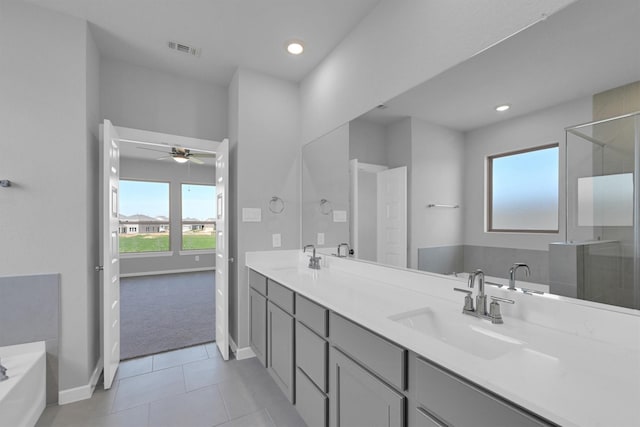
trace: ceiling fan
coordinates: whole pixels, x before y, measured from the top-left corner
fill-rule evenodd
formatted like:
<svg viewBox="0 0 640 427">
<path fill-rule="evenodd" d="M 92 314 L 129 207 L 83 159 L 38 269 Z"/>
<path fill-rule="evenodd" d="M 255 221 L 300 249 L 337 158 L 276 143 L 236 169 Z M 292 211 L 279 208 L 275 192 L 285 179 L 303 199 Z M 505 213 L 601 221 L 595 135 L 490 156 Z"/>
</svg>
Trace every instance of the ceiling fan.
<svg viewBox="0 0 640 427">
<path fill-rule="evenodd" d="M 211 158 L 215 157 L 215 153 L 205 152 L 196 152 L 195 154 L 193 149 L 173 146 L 170 151 L 167 151 L 158 149 L 143 147 L 136 147 L 142 149 L 159 152 L 165 153 L 166 155 L 158 158 L 157 160 L 172 159 L 179 163 L 186 163 L 190 161 L 197 164 L 205 164 L 200 158 Z"/>
</svg>

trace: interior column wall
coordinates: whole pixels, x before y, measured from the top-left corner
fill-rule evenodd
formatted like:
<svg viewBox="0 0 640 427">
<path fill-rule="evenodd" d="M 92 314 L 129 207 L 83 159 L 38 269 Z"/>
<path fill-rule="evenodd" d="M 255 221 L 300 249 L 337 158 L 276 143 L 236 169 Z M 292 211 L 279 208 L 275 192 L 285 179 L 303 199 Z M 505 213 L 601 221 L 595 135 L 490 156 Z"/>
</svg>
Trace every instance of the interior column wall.
<svg viewBox="0 0 640 427">
<path fill-rule="evenodd" d="M 232 248 L 237 276 L 234 283 L 230 283 L 230 301 L 235 305 L 230 312 L 230 317 L 235 317 L 236 325 L 231 325 L 231 337 L 240 349 L 249 346 L 248 277 L 244 261 L 246 252 L 272 249 L 272 234 L 277 233 L 281 235 L 281 249 L 299 249 L 300 239 L 300 180 L 299 105 L 297 85 L 253 71 L 240 69 L 234 78 L 230 92 L 230 123 L 238 127 L 229 132 L 232 137 L 230 150 L 232 154 L 232 191 L 235 198 L 234 217 L 237 229 L 231 235 L 237 246 Z M 262 218 L 260 222 L 245 222 L 242 217 L 243 208 L 260 208 Z M 270 213 L 268 204 L 272 196 L 279 196 L 285 203 L 284 211 L 279 214 Z"/>
</svg>

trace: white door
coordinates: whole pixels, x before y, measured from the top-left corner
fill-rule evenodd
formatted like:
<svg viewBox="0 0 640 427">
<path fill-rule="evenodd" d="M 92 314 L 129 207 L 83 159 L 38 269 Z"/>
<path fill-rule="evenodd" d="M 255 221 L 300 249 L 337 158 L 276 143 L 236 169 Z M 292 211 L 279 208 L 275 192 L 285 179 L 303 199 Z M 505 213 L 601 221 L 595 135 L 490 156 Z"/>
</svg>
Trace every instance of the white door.
<svg viewBox="0 0 640 427">
<path fill-rule="evenodd" d="M 400 167 L 377 173 L 378 209 L 378 239 L 377 244 L 378 262 L 389 265 L 407 267 L 407 167 Z"/>
<path fill-rule="evenodd" d="M 217 210 L 216 229 L 217 233 L 216 250 L 216 271 L 215 275 L 216 291 L 215 297 L 216 301 L 216 342 L 219 350 L 224 360 L 228 360 L 229 356 L 228 302 L 228 279 L 231 268 L 228 253 L 229 228 L 228 217 L 228 194 L 229 186 L 228 179 L 229 165 L 228 156 L 229 146 L 228 139 L 224 139 L 216 151 L 216 204 Z"/>
<path fill-rule="evenodd" d="M 120 291 L 118 218 L 119 202 L 119 141 L 117 133 L 109 120 L 105 120 L 103 127 L 101 156 L 100 197 L 101 226 L 100 239 L 101 282 L 102 294 L 102 349 L 104 369 L 104 389 L 110 388 L 119 365 L 120 357 Z"/>
</svg>

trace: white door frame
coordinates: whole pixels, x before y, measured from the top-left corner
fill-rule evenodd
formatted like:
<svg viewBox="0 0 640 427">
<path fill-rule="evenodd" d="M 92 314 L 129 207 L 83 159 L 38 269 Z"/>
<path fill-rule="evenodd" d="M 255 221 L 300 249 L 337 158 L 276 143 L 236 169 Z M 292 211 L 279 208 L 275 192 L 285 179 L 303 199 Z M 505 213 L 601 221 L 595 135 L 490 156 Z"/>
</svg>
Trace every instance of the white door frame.
<svg viewBox="0 0 640 427">
<path fill-rule="evenodd" d="M 351 248 L 354 252 L 354 258 L 359 259 L 361 258 L 360 251 L 360 233 L 359 229 L 360 225 L 360 214 L 359 199 L 360 191 L 359 172 L 375 174 L 389 169 L 387 166 L 359 162 L 358 159 L 351 159 L 349 163 L 350 181 L 350 206 L 351 210 L 350 221 L 350 226 Z"/>
<path fill-rule="evenodd" d="M 162 147 L 167 147 L 178 146 L 188 148 L 216 152 L 222 142 L 169 134 L 124 127 L 114 126 L 120 142 L 144 144 L 152 145 Z M 228 326 L 228 304 L 223 304 L 224 309 L 226 309 L 226 313 L 216 313 L 216 317 L 220 315 L 227 319 L 226 324 Z M 226 328 L 227 343 L 229 334 L 228 328 Z M 216 306 L 216 311 L 219 309 Z"/>
</svg>

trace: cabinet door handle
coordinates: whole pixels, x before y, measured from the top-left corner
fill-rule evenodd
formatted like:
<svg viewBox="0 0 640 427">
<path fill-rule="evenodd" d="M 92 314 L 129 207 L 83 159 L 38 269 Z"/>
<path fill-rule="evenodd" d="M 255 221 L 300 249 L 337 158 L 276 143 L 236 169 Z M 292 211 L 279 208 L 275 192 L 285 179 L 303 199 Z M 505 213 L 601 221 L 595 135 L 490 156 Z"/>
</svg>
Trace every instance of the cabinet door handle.
<svg viewBox="0 0 640 427">
<path fill-rule="evenodd" d="M 431 413 L 431 412 L 420 406 L 419 406 L 415 409 L 421 414 L 432 422 L 437 426 L 440 427 L 449 427 L 449 425 L 444 422 L 435 415 Z"/>
</svg>

